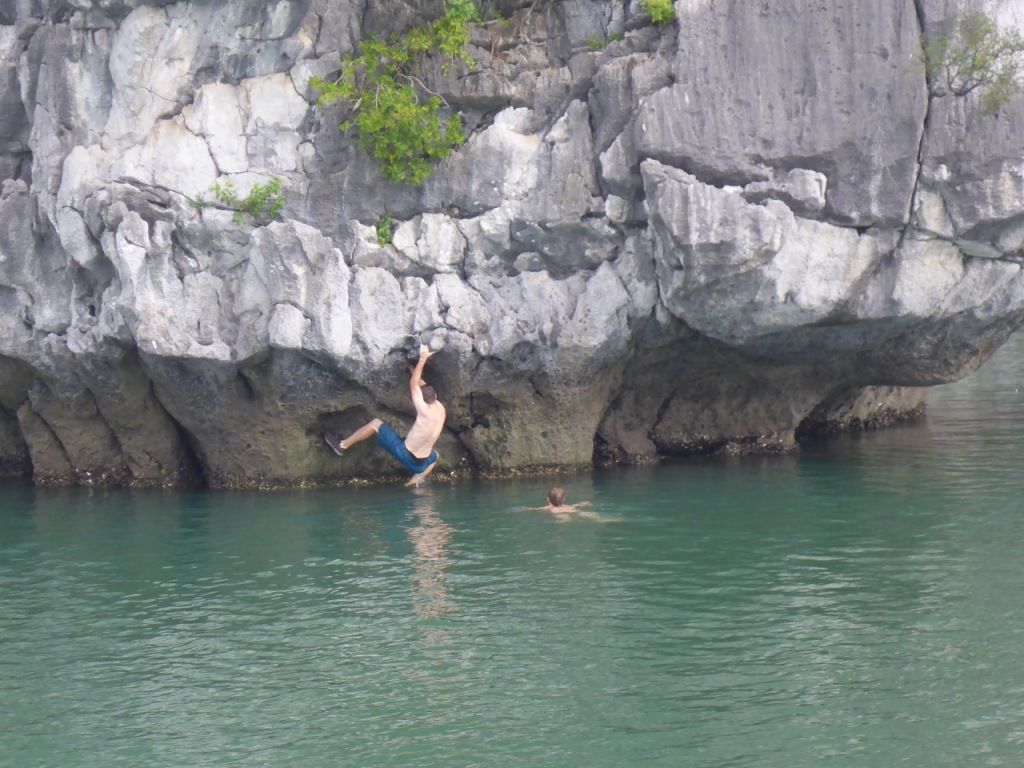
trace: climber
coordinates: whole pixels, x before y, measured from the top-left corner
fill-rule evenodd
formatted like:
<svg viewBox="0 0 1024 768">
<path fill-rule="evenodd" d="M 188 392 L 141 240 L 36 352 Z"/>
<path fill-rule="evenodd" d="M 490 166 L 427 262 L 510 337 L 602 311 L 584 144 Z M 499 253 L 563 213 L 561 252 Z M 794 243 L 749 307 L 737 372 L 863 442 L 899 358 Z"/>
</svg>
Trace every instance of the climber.
<svg viewBox="0 0 1024 768">
<path fill-rule="evenodd" d="M 423 380 L 422 375 L 427 359 L 433 354 L 426 345 L 420 345 L 418 364 L 411 371 L 410 390 L 411 398 L 416 411 L 416 420 L 404 441 L 392 427 L 378 418 L 372 420 L 343 440 L 337 433 L 325 433 L 324 438 L 328 445 L 340 456 L 349 448 L 376 433 L 378 444 L 414 475 L 406 485 L 419 485 L 435 468 L 438 458 L 438 453 L 432 449 L 444 427 L 447 411 L 438 400 L 436 391 Z"/>
</svg>

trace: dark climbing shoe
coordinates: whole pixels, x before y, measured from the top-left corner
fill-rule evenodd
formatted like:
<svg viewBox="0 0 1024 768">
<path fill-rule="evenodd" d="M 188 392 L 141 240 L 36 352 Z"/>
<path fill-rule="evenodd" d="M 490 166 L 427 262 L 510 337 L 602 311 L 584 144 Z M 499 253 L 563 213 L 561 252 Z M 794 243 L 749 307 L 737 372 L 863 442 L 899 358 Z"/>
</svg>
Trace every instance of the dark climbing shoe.
<svg viewBox="0 0 1024 768">
<path fill-rule="evenodd" d="M 329 445 L 334 452 L 340 456 L 344 456 L 344 450 L 341 446 L 341 437 L 334 433 L 324 433 L 324 441 Z"/>
</svg>

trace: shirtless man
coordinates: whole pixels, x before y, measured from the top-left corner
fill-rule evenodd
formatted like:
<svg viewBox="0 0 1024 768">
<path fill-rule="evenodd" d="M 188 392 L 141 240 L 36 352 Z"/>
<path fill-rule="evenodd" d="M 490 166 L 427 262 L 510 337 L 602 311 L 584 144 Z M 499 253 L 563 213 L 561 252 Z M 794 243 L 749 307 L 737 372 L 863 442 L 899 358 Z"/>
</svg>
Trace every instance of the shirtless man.
<svg viewBox="0 0 1024 768">
<path fill-rule="evenodd" d="M 556 514 L 564 514 L 577 511 L 577 507 L 590 506 L 588 501 L 579 502 L 573 505 L 565 503 L 565 490 L 559 486 L 554 486 L 548 491 L 547 498 L 548 503 L 546 507 L 536 508 L 543 510 L 552 512 Z"/>
<path fill-rule="evenodd" d="M 416 420 L 404 441 L 392 427 L 377 417 L 344 439 L 333 433 L 326 433 L 324 437 L 329 446 L 339 455 L 352 446 L 376 434 L 379 445 L 414 475 L 406 485 L 419 485 L 435 468 L 439 456 L 433 447 L 444 427 L 446 416 L 445 408 L 437 399 L 436 391 L 421 378 L 427 360 L 432 354 L 426 345 L 421 345 L 418 363 L 412 371 L 410 383 L 410 395 L 416 411 Z"/>
</svg>

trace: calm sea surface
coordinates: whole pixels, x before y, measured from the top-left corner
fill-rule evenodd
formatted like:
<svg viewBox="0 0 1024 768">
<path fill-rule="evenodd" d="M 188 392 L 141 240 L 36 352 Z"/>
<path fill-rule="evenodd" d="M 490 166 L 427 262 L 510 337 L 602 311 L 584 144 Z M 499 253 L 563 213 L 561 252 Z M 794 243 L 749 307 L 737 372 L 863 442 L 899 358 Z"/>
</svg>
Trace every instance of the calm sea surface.
<svg viewBox="0 0 1024 768">
<path fill-rule="evenodd" d="M 971 379 L 935 392 L 929 418 L 920 425 L 832 440 L 783 458 L 694 462 L 565 477 L 569 501 L 590 500 L 601 519 L 559 520 L 540 510 L 548 480 L 268 494 L 97 492 L 0 487 L 0 768 L 142 767 L 589 768 L 608 766 L 814 768 L 825 766 L 955 768 L 1024 766 L 1024 338 L 1019 338 Z"/>
</svg>

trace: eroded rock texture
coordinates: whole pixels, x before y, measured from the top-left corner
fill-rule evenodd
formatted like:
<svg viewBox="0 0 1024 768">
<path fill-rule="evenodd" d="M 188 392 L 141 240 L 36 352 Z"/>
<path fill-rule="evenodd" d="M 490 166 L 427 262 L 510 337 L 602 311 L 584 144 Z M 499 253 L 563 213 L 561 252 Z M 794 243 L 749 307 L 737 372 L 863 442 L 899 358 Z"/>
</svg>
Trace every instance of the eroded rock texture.
<svg viewBox="0 0 1024 768">
<path fill-rule="evenodd" d="M 994 118 L 983 116 L 977 97 L 931 96 L 920 60 L 922 32 L 940 34 L 968 12 L 986 11 L 1004 27 L 1024 28 L 1024 16 L 1012 0 L 797 0 L 787 3 L 676 1 L 677 22 L 658 29 L 644 19 L 638 1 L 489 2 L 506 18 L 473 29 L 473 66 L 429 61 L 421 78 L 469 127 L 469 139 L 418 189 L 386 182 L 373 159 L 338 129 L 345 107 L 317 108 L 308 78 L 333 76 L 362 39 L 437 18 L 441 2 L 341 0 L 0 0 L 0 472 L 33 473 L 39 481 L 155 485 L 201 480 L 223 486 L 311 483 L 394 474 L 393 465 L 368 446 L 339 461 L 320 441 L 324 429 L 346 431 L 377 415 L 407 426 L 406 360 L 421 340 L 441 348 L 427 370 L 450 410 L 449 427 L 441 442 L 442 469 L 512 470 L 695 451 L 785 450 L 800 430 L 882 422 L 919 409 L 925 387 L 963 377 L 984 361 L 1023 321 L 1024 98 L 1015 98 Z M 282 178 L 288 205 L 278 222 L 238 222 L 209 195 L 212 184 L 232 181 L 240 191 Z M 392 244 L 378 244 L 375 225 L 386 214 L 397 222 Z"/>
</svg>

